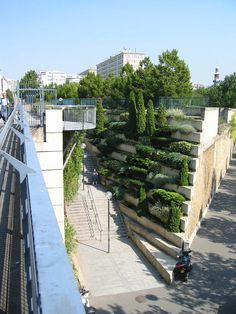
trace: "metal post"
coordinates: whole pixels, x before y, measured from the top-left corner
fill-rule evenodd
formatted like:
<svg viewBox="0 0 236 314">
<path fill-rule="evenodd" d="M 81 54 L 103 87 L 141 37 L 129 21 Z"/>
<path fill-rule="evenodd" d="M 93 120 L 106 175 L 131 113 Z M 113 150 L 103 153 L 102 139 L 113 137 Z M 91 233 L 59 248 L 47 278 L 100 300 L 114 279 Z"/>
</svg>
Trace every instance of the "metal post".
<svg viewBox="0 0 236 314">
<path fill-rule="evenodd" d="M 110 253 L 110 201 L 108 198 L 108 253 Z"/>
<path fill-rule="evenodd" d="M 83 152 L 83 191 L 84 189 L 84 150 Z"/>
</svg>

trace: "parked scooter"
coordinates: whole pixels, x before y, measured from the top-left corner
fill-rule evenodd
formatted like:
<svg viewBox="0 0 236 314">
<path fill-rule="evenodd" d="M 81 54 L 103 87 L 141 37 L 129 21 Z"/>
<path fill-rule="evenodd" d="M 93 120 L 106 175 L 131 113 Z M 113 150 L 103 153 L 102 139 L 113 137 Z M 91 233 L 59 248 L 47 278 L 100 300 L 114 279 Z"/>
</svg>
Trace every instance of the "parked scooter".
<svg viewBox="0 0 236 314">
<path fill-rule="evenodd" d="M 189 248 L 188 250 L 183 250 L 180 256 L 178 256 L 178 260 L 175 266 L 174 271 L 174 275 L 176 279 L 180 279 L 184 281 L 185 282 L 187 282 L 189 273 L 192 270 L 191 255 L 190 256 L 191 251 Z"/>
<path fill-rule="evenodd" d="M 89 291 L 87 290 L 83 287 L 81 288 L 80 289 L 80 293 L 82 302 L 84 306 L 85 310 L 87 314 L 94 314 L 96 313 L 96 309 L 94 307 L 90 306 L 88 296 Z"/>
</svg>

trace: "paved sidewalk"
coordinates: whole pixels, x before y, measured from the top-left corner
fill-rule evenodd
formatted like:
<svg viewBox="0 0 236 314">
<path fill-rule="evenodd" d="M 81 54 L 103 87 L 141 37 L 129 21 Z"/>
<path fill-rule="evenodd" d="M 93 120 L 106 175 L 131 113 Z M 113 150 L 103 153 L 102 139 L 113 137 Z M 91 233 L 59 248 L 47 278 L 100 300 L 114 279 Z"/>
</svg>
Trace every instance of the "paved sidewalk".
<svg viewBox="0 0 236 314">
<path fill-rule="evenodd" d="M 236 313 L 236 153 L 233 158 L 218 191 L 215 195 L 205 219 L 192 244 L 192 248 L 193 270 L 187 283 L 176 282 L 171 286 L 164 285 L 160 288 L 148 289 L 144 287 L 138 291 L 114 295 L 110 295 L 91 298 L 91 302 L 97 309 L 97 313 L 110 314 L 110 313 L 123 314 L 181 313 L 184 314 L 197 313 L 208 314 L 212 313 L 227 314 L 231 314 Z M 106 284 L 106 279 L 107 275 L 105 266 L 99 270 L 104 279 L 100 282 L 103 288 Z M 125 256 L 125 252 L 121 253 Z"/>
</svg>

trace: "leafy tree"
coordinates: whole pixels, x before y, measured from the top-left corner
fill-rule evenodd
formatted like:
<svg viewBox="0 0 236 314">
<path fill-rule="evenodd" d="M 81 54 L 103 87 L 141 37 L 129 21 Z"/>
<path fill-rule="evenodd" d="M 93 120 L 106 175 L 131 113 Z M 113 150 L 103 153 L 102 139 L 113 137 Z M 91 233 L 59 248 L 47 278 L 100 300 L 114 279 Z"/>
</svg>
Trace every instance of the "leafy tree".
<svg viewBox="0 0 236 314">
<path fill-rule="evenodd" d="M 140 135 L 144 133 L 146 128 L 146 115 L 144 103 L 143 94 L 141 90 L 138 91 L 137 100 L 137 107 L 136 125 L 136 129 L 137 135 Z"/>
<path fill-rule="evenodd" d="M 102 97 L 104 96 L 103 85 L 104 84 L 103 80 L 100 75 L 96 75 L 93 73 L 88 73 L 87 76 L 80 81 L 78 89 L 78 97 L 81 98 L 97 98 Z"/>
<path fill-rule="evenodd" d="M 146 192 L 144 188 L 142 187 L 141 186 L 139 193 L 139 202 L 137 208 L 137 212 L 138 216 L 140 216 L 144 215 L 148 213 L 148 205 Z"/>
<path fill-rule="evenodd" d="M 146 131 L 149 136 L 152 136 L 154 134 L 155 130 L 155 122 L 154 109 L 152 100 L 149 100 L 147 106 L 147 118 L 146 127 Z"/>
<path fill-rule="evenodd" d="M 20 83 L 20 87 L 23 88 L 39 88 L 40 84 L 39 76 L 35 70 L 31 70 L 27 72 L 26 72 L 24 76 L 21 78 Z"/>
<path fill-rule="evenodd" d="M 78 91 L 79 83 L 71 83 L 67 81 L 65 84 L 56 86 L 57 92 L 57 98 L 64 98 L 62 99 L 69 98 L 77 98 L 78 96 Z"/>
<path fill-rule="evenodd" d="M 158 108 L 156 116 L 156 120 L 157 128 L 160 129 L 166 126 L 167 126 L 166 110 L 164 106 L 161 104 Z"/>
<path fill-rule="evenodd" d="M 158 86 L 160 96 L 184 96 L 192 94 L 192 85 L 190 81 L 190 73 L 189 69 L 184 60 L 179 59 L 177 50 L 173 49 L 172 51 L 167 51 L 163 52 L 159 57 L 159 64 L 157 65 L 158 77 Z"/>
<path fill-rule="evenodd" d="M 100 101 L 99 99 L 97 103 L 96 121 L 96 132 L 97 134 L 101 133 L 104 129 L 105 119 L 102 103 L 101 99 Z"/>
<path fill-rule="evenodd" d="M 133 137 L 135 137 L 136 133 L 136 123 L 137 111 L 136 104 L 135 95 L 133 91 L 130 92 L 129 101 L 129 106 L 128 110 L 129 112 L 128 129 L 128 133 Z"/>
<path fill-rule="evenodd" d="M 9 101 L 11 104 L 13 101 L 13 94 L 11 90 L 9 89 L 7 89 L 6 92 L 6 97 Z"/>
<path fill-rule="evenodd" d="M 236 108 L 236 73 L 235 71 L 232 75 L 226 76 L 224 80 L 221 85 L 222 97 L 223 106 L 231 108 Z"/>
</svg>

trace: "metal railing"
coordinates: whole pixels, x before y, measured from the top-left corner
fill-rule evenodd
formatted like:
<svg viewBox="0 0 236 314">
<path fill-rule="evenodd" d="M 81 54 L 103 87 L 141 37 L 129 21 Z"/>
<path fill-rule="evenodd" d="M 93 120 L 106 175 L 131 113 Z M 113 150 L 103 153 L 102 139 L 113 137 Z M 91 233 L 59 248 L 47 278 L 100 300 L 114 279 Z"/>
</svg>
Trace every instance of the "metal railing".
<svg viewBox="0 0 236 314">
<path fill-rule="evenodd" d="M 83 206 L 86 216 L 89 228 L 90 236 L 92 238 L 94 238 L 94 231 L 92 222 L 89 211 L 88 205 L 84 196 L 82 196 Z"/>
<path fill-rule="evenodd" d="M 85 313 L 85 312 L 73 273 L 66 251 L 54 211 L 42 173 L 28 123 L 27 116 L 23 110 L 23 106 L 18 105 L 13 111 L 0 133 L 0 154 L 5 158 L 19 171 L 20 175 L 22 202 L 23 214 L 23 227 L 25 242 L 25 254 L 26 266 L 29 307 L 31 313 L 57 313 L 59 308 L 62 313 Z M 3 143 L 10 132 L 14 132 L 21 140 L 21 149 L 22 161 L 18 160 L 3 151 Z M 15 129 L 15 124 L 21 128 L 21 132 Z"/>
<path fill-rule="evenodd" d="M 101 242 L 102 229 L 101 224 L 98 213 L 97 209 L 93 196 L 90 186 L 87 186 L 88 194 L 91 204 L 91 207 L 93 211 L 95 218 L 96 223 L 99 233 L 99 239 Z"/>
</svg>

